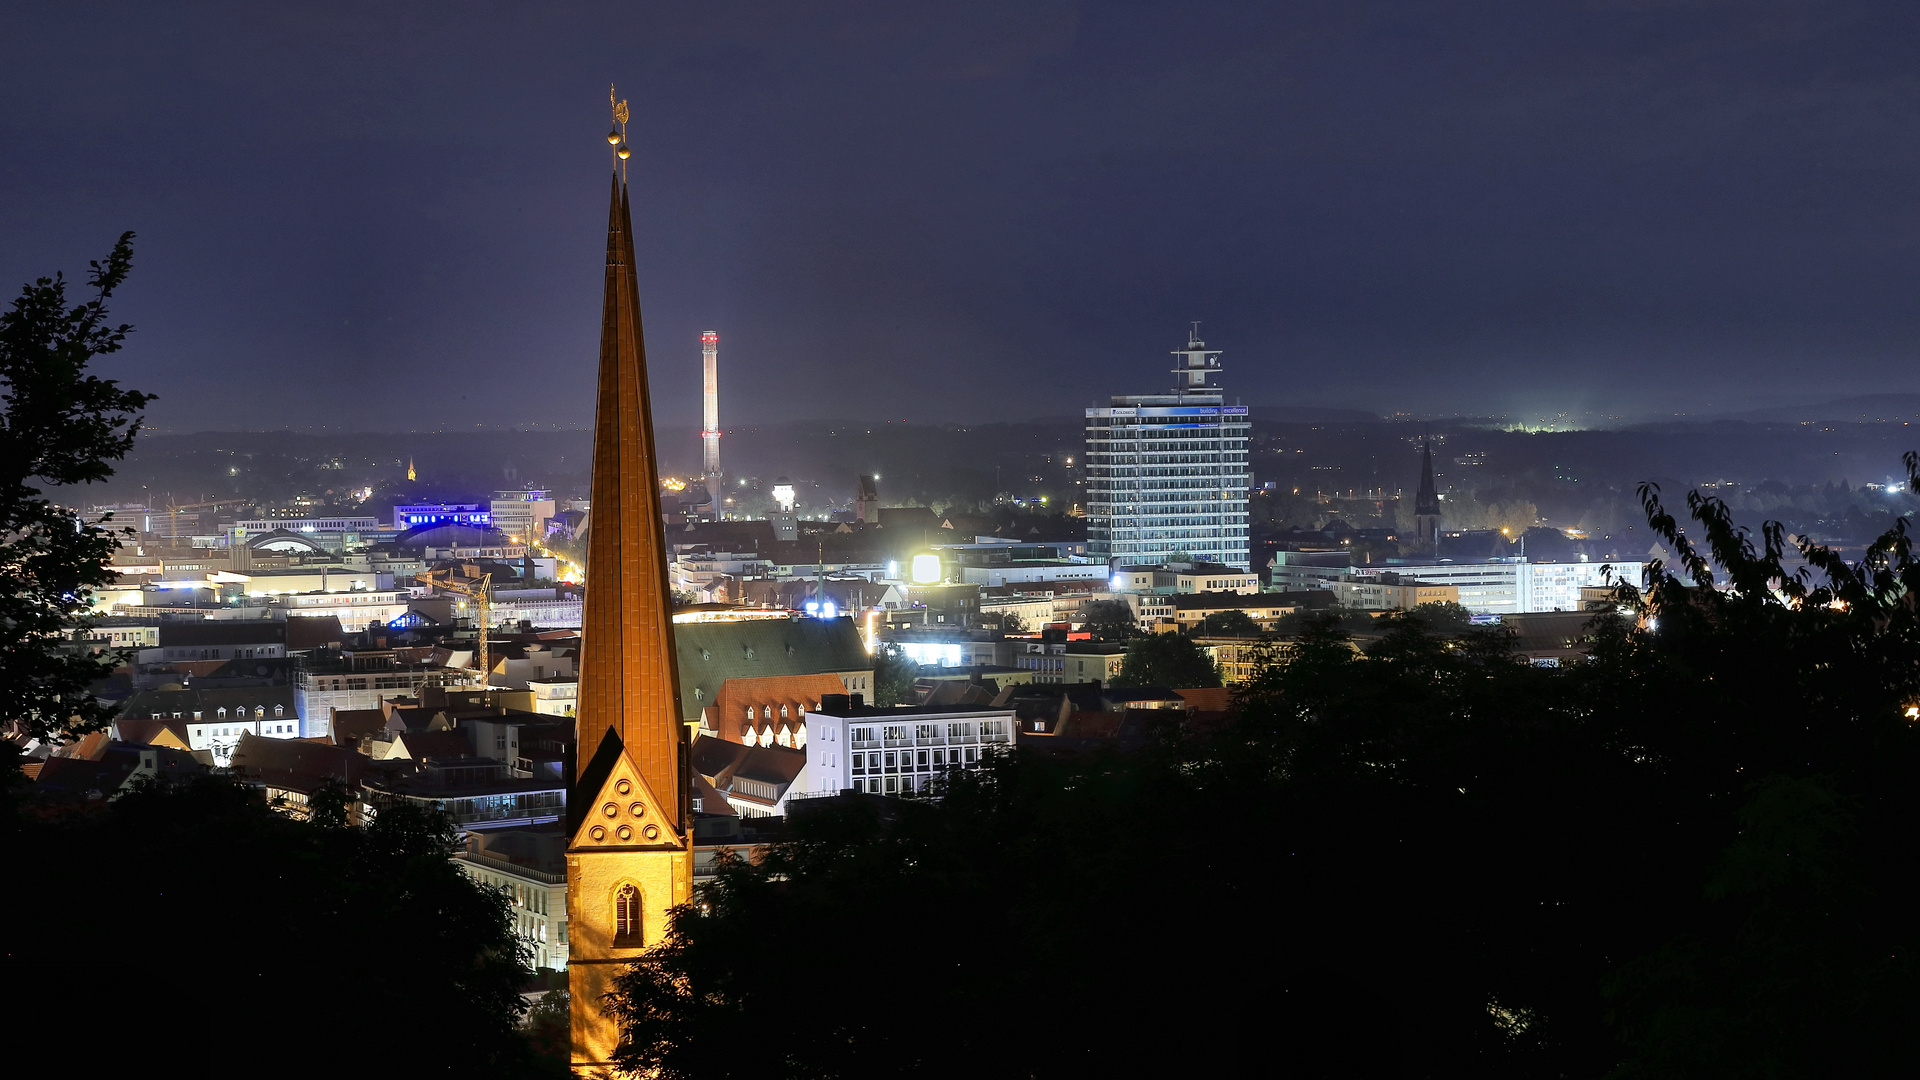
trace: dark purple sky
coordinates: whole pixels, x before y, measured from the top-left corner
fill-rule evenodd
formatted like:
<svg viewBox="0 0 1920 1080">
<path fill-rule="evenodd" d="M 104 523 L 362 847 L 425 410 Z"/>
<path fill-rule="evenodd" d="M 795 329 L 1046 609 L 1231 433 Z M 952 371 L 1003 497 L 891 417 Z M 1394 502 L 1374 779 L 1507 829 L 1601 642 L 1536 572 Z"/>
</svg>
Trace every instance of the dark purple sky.
<svg viewBox="0 0 1920 1080">
<path fill-rule="evenodd" d="M 1189 318 L 1226 351 L 1227 387 L 1253 404 L 1349 405 L 1390 412 L 1668 413 L 1920 388 L 1920 4 L 1819 2 L 1211 3 L 880 3 L 861 4 L 7 4 L 0 15 L 0 285 L 63 267 L 74 275 L 124 228 L 139 232 L 136 272 L 116 310 L 140 330 L 114 371 L 163 395 L 151 417 L 164 430 L 332 425 L 370 429 L 571 424 L 589 419 L 604 234 L 606 83 L 633 102 L 633 166 L 647 336 L 662 419 L 697 423 L 699 330 L 721 330 L 725 423 L 831 416 L 974 419 L 1072 413 L 1100 394 L 1154 390 Z"/>
</svg>

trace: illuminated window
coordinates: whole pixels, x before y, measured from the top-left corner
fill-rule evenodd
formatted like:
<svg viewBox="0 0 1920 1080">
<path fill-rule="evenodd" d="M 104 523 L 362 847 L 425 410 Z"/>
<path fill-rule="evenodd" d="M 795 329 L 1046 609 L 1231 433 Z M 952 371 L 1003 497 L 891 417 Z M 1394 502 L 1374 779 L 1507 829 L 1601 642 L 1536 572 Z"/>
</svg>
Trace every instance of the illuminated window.
<svg viewBox="0 0 1920 1080">
<path fill-rule="evenodd" d="M 615 895 L 615 932 L 613 946 L 618 947 L 639 947 L 643 944 L 642 911 L 640 894 L 633 884 L 624 884 Z"/>
</svg>

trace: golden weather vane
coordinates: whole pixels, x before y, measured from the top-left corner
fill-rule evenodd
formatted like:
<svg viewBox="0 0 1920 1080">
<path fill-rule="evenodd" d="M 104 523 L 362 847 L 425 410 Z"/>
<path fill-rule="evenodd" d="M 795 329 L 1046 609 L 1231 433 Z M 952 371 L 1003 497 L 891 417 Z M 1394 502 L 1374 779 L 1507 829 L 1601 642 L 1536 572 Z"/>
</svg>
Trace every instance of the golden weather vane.
<svg viewBox="0 0 1920 1080">
<path fill-rule="evenodd" d="M 614 127 L 607 135 L 607 142 L 614 148 L 614 152 L 619 162 L 624 163 L 630 156 L 631 152 L 625 141 L 624 132 L 630 115 L 627 101 L 617 98 L 614 86 L 609 84 L 609 101 Z M 624 164 L 622 167 L 624 181 Z"/>
</svg>

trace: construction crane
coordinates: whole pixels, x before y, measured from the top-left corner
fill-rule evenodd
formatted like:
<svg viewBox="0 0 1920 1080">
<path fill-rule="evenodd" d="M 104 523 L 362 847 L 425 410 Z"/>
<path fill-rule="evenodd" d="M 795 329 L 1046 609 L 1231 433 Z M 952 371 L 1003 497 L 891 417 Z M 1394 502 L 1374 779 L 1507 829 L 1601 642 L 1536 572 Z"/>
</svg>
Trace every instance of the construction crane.
<svg viewBox="0 0 1920 1080">
<path fill-rule="evenodd" d="M 476 603 L 478 611 L 477 657 L 482 675 L 482 688 L 490 681 L 491 572 L 484 572 L 476 565 L 468 563 L 460 566 L 457 571 L 453 568 L 425 572 L 417 577 L 431 587 L 471 599 Z"/>
<path fill-rule="evenodd" d="M 176 504 L 170 501 L 166 507 L 169 517 L 169 540 L 178 540 L 177 521 L 177 513 L 182 510 L 194 510 L 243 505 L 247 505 L 251 501 L 244 499 L 232 499 L 196 503 Z"/>
</svg>

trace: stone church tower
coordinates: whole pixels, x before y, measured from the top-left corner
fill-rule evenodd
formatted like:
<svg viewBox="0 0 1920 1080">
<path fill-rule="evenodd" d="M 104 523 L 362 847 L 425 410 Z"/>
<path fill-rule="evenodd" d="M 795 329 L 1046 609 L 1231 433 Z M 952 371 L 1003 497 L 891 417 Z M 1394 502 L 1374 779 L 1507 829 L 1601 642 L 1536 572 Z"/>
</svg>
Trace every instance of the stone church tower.
<svg viewBox="0 0 1920 1080">
<path fill-rule="evenodd" d="M 687 775 L 687 735 L 681 722 L 658 477 L 625 177 L 616 172 L 612 187 L 594 440 L 584 622 L 577 709 L 577 772 L 568 799 L 569 845 L 567 853 L 572 1059 L 575 1072 L 590 1075 L 605 1070 L 619 1034 L 602 1012 L 602 998 L 621 969 L 666 937 L 668 909 L 690 899 L 692 879 L 691 801 Z"/>
<path fill-rule="evenodd" d="M 1440 543 L 1440 504 L 1435 483 L 1431 450 L 1432 446 L 1430 437 L 1423 447 L 1421 479 L 1415 502 L 1415 536 L 1423 554 L 1437 554 Z"/>
</svg>

